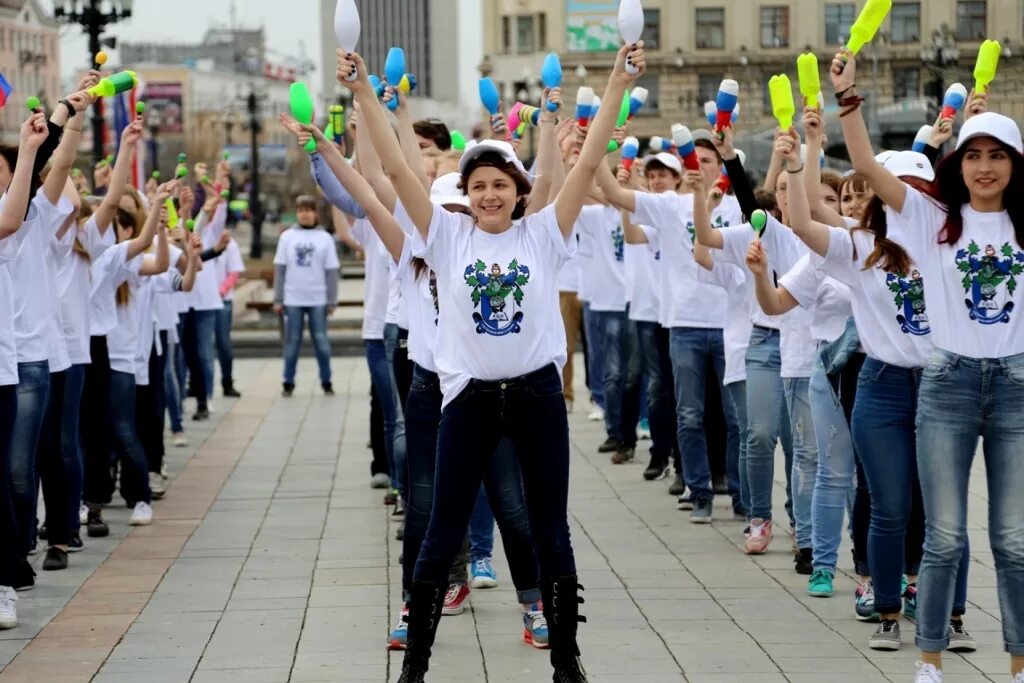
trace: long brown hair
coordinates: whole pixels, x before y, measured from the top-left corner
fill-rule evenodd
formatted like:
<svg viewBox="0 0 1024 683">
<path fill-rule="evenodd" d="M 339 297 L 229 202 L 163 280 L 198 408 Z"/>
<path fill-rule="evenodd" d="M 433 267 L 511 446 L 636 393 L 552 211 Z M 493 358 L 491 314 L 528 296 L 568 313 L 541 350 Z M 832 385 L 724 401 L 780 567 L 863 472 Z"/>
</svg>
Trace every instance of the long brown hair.
<svg viewBox="0 0 1024 683">
<path fill-rule="evenodd" d="M 134 239 L 140 234 L 141 228 L 141 224 L 139 221 L 139 214 L 126 211 L 119 207 L 115 209 L 114 218 L 114 228 L 122 227 L 131 228 L 132 232 L 130 239 Z M 116 292 L 116 301 L 118 306 L 123 306 L 127 305 L 130 299 L 130 288 L 127 281 L 120 284 Z"/>
<path fill-rule="evenodd" d="M 927 194 L 942 203 L 947 211 L 947 217 L 939 237 L 939 243 L 953 245 L 959 241 L 963 232 L 962 208 L 970 203 L 970 194 L 962 176 L 961 165 L 967 150 L 966 144 L 960 150 L 944 158 L 937 168 L 934 191 Z M 1024 247 L 1024 157 L 1015 149 L 997 140 L 999 145 L 1012 161 L 1012 170 L 1009 183 L 1003 192 L 1003 206 L 1012 222 L 1018 246 Z"/>
<path fill-rule="evenodd" d="M 509 176 L 515 183 L 518 199 L 512 214 L 512 220 L 517 220 L 524 217 L 527 207 L 528 200 L 532 187 L 527 177 L 513 164 L 507 161 L 498 152 L 485 152 L 469 162 L 462 173 L 458 188 L 468 195 L 468 182 L 474 170 L 483 167 L 492 167 Z"/>
<path fill-rule="evenodd" d="M 89 203 L 83 200 L 81 203 L 77 217 L 78 226 L 84 224 L 93 214 L 93 208 Z M 76 234 L 73 244 L 73 253 L 84 259 L 87 263 L 91 263 L 91 255 L 81 242 L 80 237 Z"/>
<path fill-rule="evenodd" d="M 911 264 L 910 256 L 902 246 L 887 237 L 887 219 L 885 211 L 886 207 L 882 199 L 875 194 L 866 206 L 860 224 L 853 228 L 851 232 L 866 231 L 874 235 L 874 248 L 864 261 L 863 271 L 876 267 L 886 272 L 902 276 L 910 272 Z M 929 184 L 922 180 L 910 177 L 900 177 L 902 181 L 919 191 L 928 192 Z M 858 257 L 854 249 L 854 258 Z"/>
</svg>

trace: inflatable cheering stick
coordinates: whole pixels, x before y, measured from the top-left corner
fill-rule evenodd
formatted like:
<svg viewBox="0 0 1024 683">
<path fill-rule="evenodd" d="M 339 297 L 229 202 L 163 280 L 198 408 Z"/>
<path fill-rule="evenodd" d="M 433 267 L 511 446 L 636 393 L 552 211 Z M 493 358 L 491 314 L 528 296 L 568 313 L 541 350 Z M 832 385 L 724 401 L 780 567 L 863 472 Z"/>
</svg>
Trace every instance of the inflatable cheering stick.
<svg viewBox="0 0 1024 683">
<path fill-rule="evenodd" d="M 649 142 L 649 149 L 655 154 L 664 152 L 669 153 L 673 151 L 673 147 L 672 142 L 659 136 L 653 136 Z"/>
<path fill-rule="evenodd" d="M 797 67 L 800 91 L 804 98 L 805 107 L 818 107 L 821 90 L 818 61 L 816 55 L 812 53 L 800 54 L 797 60 Z"/>
<path fill-rule="evenodd" d="M 542 65 L 541 76 L 542 81 L 545 88 L 552 89 L 560 87 L 562 83 L 563 75 L 560 60 L 557 53 L 552 52 L 547 55 Z M 548 112 L 556 112 L 558 109 L 558 104 L 551 102 L 545 102 L 545 106 Z"/>
<path fill-rule="evenodd" d="M 585 131 L 596 112 L 596 97 L 592 88 L 583 86 L 579 88 L 577 92 L 576 103 L 576 118 L 578 126 Z"/>
<path fill-rule="evenodd" d="M 946 90 L 943 101 L 943 104 L 940 116 L 944 119 L 954 119 L 959 112 L 965 105 L 967 96 L 967 89 L 962 83 L 954 83 Z"/>
<path fill-rule="evenodd" d="M 627 120 L 631 120 L 646 104 L 649 98 L 649 92 L 647 89 L 640 87 L 636 87 L 629 93 L 629 115 Z"/>
<path fill-rule="evenodd" d="M 673 124 L 672 129 L 672 139 L 677 151 L 677 154 L 682 158 L 684 166 L 687 170 L 700 170 L 700 164 L 691 132 L 687 127 L 680 124 Z"/>
<path fill-rule="evenodd" d="M 920 153 L 924 153 L 934 128 L 930 125 L 924 125 L 919 130 L 915 137 L 912 147 L 912 151 Z"/>
<path fill-rule="evenodd" d="M 731 125 L 733 114 L 738 102 L 739 88 L 738 84 L 735 80 L 727 79 L 722 81 L 715 102 L 717 113 L 716 112 L 715 130 L 720 133 L 725 128 Z"/>
<path fill-rule="evenodd" d="M 624 140 L 622 152 L 622 167 L 630 172 L 639 153 L 639 142 L 637 138 L 630 136 Z"/>
<path fill-rule="evenodd" d="M 987 93 L 988 86 L 995 79 L 1001 52 L 1001 47 L 999 41 L 987 40 L 980 47 L 974 72 L 975 84 L 975 92 L 979 94 Z"/>
<path fill-rule="evenodd" d="M 773 76 L 769 82 L 769 92 L 774 116 L 778 122 L 781 129 L 786 132 L 792 127 L 795 109 L 792 86 L 789 78 L 785 74 Z"/>
<path fill-rule="evenodd" d="M 618 24 L 621 36 L 625 44 L 632 46 L 637 43 L 641 38 L 645 22 L 642 4 L 640 0 L 621 0 L 618 12 Z M 635 75 L 639 71 L 637 67 L 627 62 L 625 68 L 628 74 Z"/>
<path fill-rule="evenodd" d="M 347 52 L 354 51 L 359 40 L 361 31 L 361 22 L 359 12 L 354 0 L 338 0 L 336 7 L 334 22 L 335 33 L 339 47 Z M 356 79 L 358 73 L 354 70 L 344 78 L 350 82 Z"/>
<path fill-rule="evenodd" d="M 757 209 L 752 214 L 750 220 L 750 224 L 753 230 L 760 236 L 762 235 L 767 225 L 767 215 L 765 211 L 761 209 Z"/>
</svg>

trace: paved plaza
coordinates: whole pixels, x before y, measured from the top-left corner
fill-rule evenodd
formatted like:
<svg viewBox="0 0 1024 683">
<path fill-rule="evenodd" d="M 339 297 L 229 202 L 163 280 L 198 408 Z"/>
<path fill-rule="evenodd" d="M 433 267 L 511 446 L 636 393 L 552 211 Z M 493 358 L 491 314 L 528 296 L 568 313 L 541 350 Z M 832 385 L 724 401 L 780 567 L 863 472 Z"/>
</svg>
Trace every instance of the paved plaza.
<svg viewBox="0 0 1024 683">
<path fill-rule="evenodd" d="M 111 538 L 91 540 L 66 571 L 40 573 L 34 592 L 21 594 L 18 629 L 0 632 L 0 682 L 186 683 L 384 682 L 397 680 L 402 653 L 388 653 L 384 643 L 400 606 L 400 543 L 394 539 L 396 524 L 378 491 L 369 489 L 369 375 L 361 358 L 334 359 L 336 397 L 325 398 L 316 387 L 313 360 L 302 361 L 296 396 L 280 398 L 280 360 L 244 360 L 234 370 L 243 399 L 216 399 L 211 421 L 188 425 L 190 449 L 168 449 L 172 479 L 166 499 L 155 504 L 155 524 L 127 531 L 128 510 L 110 508 Z M 837 578 L 837 596 L 819 600 L 806 595 L 806 577 L 794 574 L 789 540 L 780 524 L 769 554 L 754 558 L 741 553 L 742 527 L 720 497 L 713 526 L 692 526 L 666 491 L 668 481 L 643 482 L 641 463 L 614 466 L 595 450 L 605 435 L 579 405 L 571 417 L 572 459 L 570 519 L 588 623 L 580 626 L 580 644 L 590 681 L 644 683 L 906 682 L 912 679 L 916 655 L 910 624 L 904 624 L 904 651 L 880 654 L 866 649 L 873 626 L 853 620 L 853 581 L 847 573 Z M 521 642 L 522 626 L 506 564 L 496 538 L 498 589 L 473 591 L 471 610 L 442 620 L 428 680 L 435 683 L 549 681 L 548 655 Z M 967 626 L 980 642 L 977 654 L 947 657 L 947 682 L 1006 681 L 1007 658 L 1002 651 L 993 565 L 986 534 L 985 474 L 979 463 L 972 480 L 971 529 L 972 556 Z M 840 570 L 851 570 L 849 548 L 843 546 Z M 783 511 L 783 486 L 776 485 L 776 511 Z"/>
</svg>

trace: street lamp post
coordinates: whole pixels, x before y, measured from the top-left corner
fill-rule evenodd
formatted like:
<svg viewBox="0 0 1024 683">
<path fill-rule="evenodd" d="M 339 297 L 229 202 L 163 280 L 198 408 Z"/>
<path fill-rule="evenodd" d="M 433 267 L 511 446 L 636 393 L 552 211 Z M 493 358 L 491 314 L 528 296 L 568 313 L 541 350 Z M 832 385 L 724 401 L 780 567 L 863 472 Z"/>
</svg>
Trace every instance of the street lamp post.
<svg viewBox="0 0 1024 683">
<path fill-rule="evenodd" d="M 55 0 L 54 17 L 59 22 L 81 25 L 88 36 L 89 66 L 93 65 L 96 54 L 101 51 L 101 35 L 106 26 L 131 18 L 134 0 Z M 102 109 L 95 105 L 92 118 L 93 144 L 92 156 L 94 168 L 105 156 L 103 141 L 104 123 Z"/>
<path fill-rule="evenodd" d="M 252 228 L 252 236 L 250 256 L 254 259 L 259 259 L 262 255 L 262 236 L 263 214 L 260 196 L 259 135 L 261 131 L 260 111 L 259 100 L 254 87 L 246 98 L 247 108 L 250 118 L 249 124 L 251 137 L 251 157 L 250 161 L 251 169 L 250 207 Z"/>
</svg>

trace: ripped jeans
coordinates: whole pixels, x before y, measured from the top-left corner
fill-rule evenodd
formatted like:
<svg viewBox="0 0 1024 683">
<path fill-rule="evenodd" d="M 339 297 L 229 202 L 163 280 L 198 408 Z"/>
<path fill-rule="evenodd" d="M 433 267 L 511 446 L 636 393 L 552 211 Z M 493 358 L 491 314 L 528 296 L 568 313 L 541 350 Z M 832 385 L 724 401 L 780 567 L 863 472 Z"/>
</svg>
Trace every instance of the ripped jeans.
<svg viewBox="0 0 1024 683">
<path fill-rule="evenodd" d="M 810 378 L 783 378 L 786 404 L 791 423 L 793 447 L 793 455 L 791 477 L 792 501 L 797 547 L 801 549 L 812 547 L 812 500 L 818 464 L 818 452 L 809 398 L 809 390 Z"/>
</svg>

